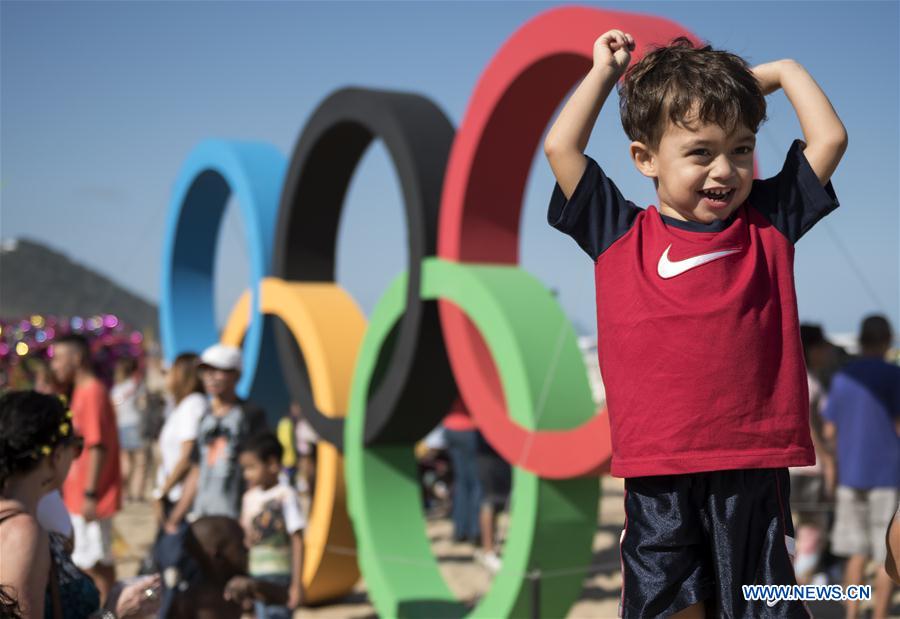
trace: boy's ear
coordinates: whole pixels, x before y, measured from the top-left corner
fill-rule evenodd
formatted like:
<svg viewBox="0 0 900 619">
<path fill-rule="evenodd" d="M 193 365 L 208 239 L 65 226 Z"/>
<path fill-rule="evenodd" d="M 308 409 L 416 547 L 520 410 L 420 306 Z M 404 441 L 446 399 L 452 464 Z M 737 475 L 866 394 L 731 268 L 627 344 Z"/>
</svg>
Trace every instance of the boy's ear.
<svg viewBox="0 0 900 619">
<path fill-rule="evenodd" d="M 658 174 L 656 167 L 656 157 L 652 150 L 644 143 L 638 141 L 634 141 L 630 143 L 629 151 L 632 159 L 636 167 L 641 174 L 650 178 L 656 178 Z"/>
</svg>

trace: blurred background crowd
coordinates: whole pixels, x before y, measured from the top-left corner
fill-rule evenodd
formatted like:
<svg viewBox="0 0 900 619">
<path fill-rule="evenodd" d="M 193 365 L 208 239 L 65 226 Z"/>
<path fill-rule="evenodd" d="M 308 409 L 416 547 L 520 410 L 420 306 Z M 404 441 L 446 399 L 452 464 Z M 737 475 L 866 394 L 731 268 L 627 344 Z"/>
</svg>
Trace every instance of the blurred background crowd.
<svg viewBox="0 0 900 619">
<path fill-rule="evenodd" d="M 179 355 L 170 365 L 163 361 L 153 336 L 130 327 L 110 313 L 88 317 L 32 316 L 0 322 L 0 436 L 7 464 L 0 470 L 6 482 L 0 501 L 9 499 L 17 478 L 35 474 L 34 462 L 15 463 L 19 450 L 31 455 L 35 445 L 45 444 L 51 451 L 76 439 L 78 451 L 63 472 L 57 471 L 34 507 L 38 521 L 61 540 L 55 551 L 96 595 L 95 605 L 124 604 L 124 615 L 195 616 L 199 603 L 218 616 L 256 610 L 257 616 L 288 616 L 304 603 L 297 564 L 315 485 L 317 435 L 295 402 L 285 411 L 264 412 L 236 394 L 242 366 L 241 351 L 221 345 Z M 791 470 L 793 515 L 796 529 L 795 570 L 800 584 L 873 584 L 873 616 L 889 616 L 893 584 L 885 567 L 885 532 L 900 500 L 900 357 L 892 327 L 884 315 L 865 316 L 854 340 L 830 341 L 820 325 L 802 324 L 801 335 L 807 364 L 811 430 L 817 457 L 816 465 Z M 442 422 L 417 447 L 423 508 L 429 519 L 449 522 L 453 543 L 471 546 L 471 559 L 492 575 L 503 565 L 503 514 L 509 510 L 511 470 L 481 435 L 459 399 Z M 228 521 L 242 524 L 228 569 L 201 586 L 213 591 L 209 599 L 178 597 L 178 586 L 153 576 L 174 565 L 187 580 L 186 536 L 204 536 L 225 545 L 236 543 Z M 136 574 L 117 582 L 117 555 L 128 545 L 115 525 L 117 512 L 130 505 L 152 509 L 157 530 Z M 62 424 L 72 423 L 67 433 L 47 433 L 22 421 L 29 414 L 37 417 L 41 402 L 20 400 L 31 392 L 64 403 Z M 603 404 L 602 376 L 589 371 L 599 409 Z M 586 372 L 591 365 L 593 342 L 584 341 Z M 13 524 L 13 519 L 0 508 L 0 523 Z M 847 617 L 856 616 L 858 609 L 848 602 Z M 61 579 L 63 590 L 74 580 Z"/>
</svg>

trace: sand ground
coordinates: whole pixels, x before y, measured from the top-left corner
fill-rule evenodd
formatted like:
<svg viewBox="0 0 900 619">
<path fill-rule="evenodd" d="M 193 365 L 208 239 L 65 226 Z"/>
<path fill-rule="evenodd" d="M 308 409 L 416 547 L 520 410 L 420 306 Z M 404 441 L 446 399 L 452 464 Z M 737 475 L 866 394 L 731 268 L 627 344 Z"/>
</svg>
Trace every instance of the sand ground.
<svg viewBox="0 0 900 619">
<path fill-rule="evenodd" d="M 568 612 L 567 619 L 611 619 L 616 617 L 621 583 L 617 542 L 624 521 L 622 481 L 607 477 L 602 480 L 603 488 L 599 521 L 593 545 L 594 554 L 591 569 L 584 581 L 581 596 Z M 489 589 L 491 580 L 491 573 L 474 560 L 472 545 L 452 542 L 452 525 L 447 518 L 429 519 L 428 531 L 434 553 L 449 587 L 462 600 L 473 603 Z M 126 506 L 115 518 L 117 569 L 120 579 L 136 573 L 140 561 L 152 541 L 155 531 L 152 512 L 148 504 L 133 503 Z M 350 595 L 329 605 L 298 610 L 295 616 L 305 619 L 360 619 L 378 617 L 368 600 L 364 580 L 361 580 Z M 836 603 L 811 603 L 813 616 L 828 619 L 843 617 L 842 607 Z M 893 616 L 900 617 L 900 589 L 894 595 Z"/>
</svg>

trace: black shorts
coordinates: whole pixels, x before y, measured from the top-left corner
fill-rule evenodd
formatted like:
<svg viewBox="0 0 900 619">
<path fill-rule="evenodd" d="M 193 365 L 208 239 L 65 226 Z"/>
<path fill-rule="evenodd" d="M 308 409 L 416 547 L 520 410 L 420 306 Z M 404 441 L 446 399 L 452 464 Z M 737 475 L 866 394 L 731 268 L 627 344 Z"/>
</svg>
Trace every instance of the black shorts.
<svg viewBox="0 0 900 619">
<path fill-rule="evenodd" d="M 620 545 L 623 579 L 620 615 L 626 618 L 664 617 L 704 600 L 707 617 L 786 618 L 811 616 L 803 602 L 782 600 L 771 606 L 765 601 L 744 601 L 741 586 L 745 584 L 796 585 L 792 561 L 794 531 L 789 506 L 790 484 L 787 469 L 748 469 L 677 475 L 630 478 L 625 480 L 625 502 L 626 522 Z"/>
</svg>

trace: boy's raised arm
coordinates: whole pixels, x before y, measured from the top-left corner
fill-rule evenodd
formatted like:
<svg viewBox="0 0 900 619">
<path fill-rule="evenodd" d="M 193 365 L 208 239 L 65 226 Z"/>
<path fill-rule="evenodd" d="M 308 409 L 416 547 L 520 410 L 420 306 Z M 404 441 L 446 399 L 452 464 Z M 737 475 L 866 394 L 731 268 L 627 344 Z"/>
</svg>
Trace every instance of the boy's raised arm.
<svg viewBox="0 0 900 619">
<path fill-rule="evenodd" d="M 601 108 L 615 84 L 627 67 L 635 44 L 631 35 L 618 30 L 610 30 L 599 37 L 594 44 L 592 68 L 562 109 L 544 141 L 544 151 L 559 185 L 567 199 L 571 197 L 586 167 L 586 160 L 583 153 Z"/>
<path fill-rule="evenodd" d="M 847 132 L 826 95 L 805 68 L 794 60 L 785 59 L 759 65 L 753 69 L 765 95 L 782 88 L 795 110 L 807 145 L 804 154 L 823 186 L 828 182 L 846 149 L 848 141 Z"/>
</svg>

